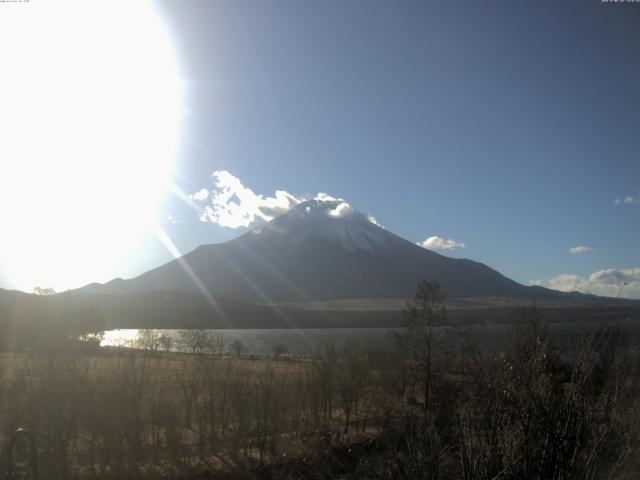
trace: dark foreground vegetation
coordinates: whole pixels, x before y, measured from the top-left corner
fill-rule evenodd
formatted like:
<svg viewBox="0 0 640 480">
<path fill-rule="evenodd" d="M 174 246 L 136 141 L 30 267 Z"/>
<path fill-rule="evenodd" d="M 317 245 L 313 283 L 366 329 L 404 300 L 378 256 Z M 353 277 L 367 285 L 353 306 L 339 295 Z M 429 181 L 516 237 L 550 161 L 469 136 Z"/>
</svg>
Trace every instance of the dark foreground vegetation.
<svg viewBox="0 0 640 480">
<path fill-rule="evenodd" d="M 425 282 L 407 309 L 407 328 L 398 332 L 388 346 L 351 345 L 340 352 L 330 348 L 310 359 L 249 359 L 238 350 L 233 357 L 168 353 L 122 349 L 88 352 L 8 353 L 1 356 L 0 425 L 3 446 L 13 429 L 22 425 L 34 433 L 38 449 L 39 474 L 41 479 L 341 479 L 635 479 L 640 468 L 640 397 L 640 357 L 619 328 L 604 328 L 575 339 L 575 349 L 560 352 L 555 348 L 540 312 L 534 308 L 516 312 L 511 339 L 497 346 L 478 346 L 459 329 L 434 329 L 448 320 L 439 287 Z M 24 449 L 18 444 L 16 462 L 28 478 Z"/>
</svg>

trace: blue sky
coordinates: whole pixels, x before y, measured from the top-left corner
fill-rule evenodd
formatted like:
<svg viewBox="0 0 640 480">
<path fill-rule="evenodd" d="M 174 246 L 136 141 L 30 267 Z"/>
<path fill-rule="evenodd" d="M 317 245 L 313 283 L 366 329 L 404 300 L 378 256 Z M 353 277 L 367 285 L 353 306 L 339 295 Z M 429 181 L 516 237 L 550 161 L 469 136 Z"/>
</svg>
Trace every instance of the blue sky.
<svg viewBox="0 0 640 480">
<path fill-rule="evenodd" d="M 256 193 L 271 195 L 279 188 L 302 196 L 325 190 L 376 216 L 388 229 L 414 242 L 436 235 L 463 242 L 467 247 L 442 253 L 480 260 L 521 282 L 550 278 L 564 273 L 585 276 L 602 269 L 640 267 L 640 204 L 613 204 L 617 198 L 640 195 L 640 88 L 640 5 L 603 4 L 596 1 L 564 2 L 227 2 L 168 2 L 160 6 L 177 42 L 182 71 L 188 82 L 188 114 L 180 158 L 181 185 L 185 192 L 214 187 L 208 177 L 214 170 L 228 170 Z M 188 209 L 170 204 L 171 213 L 184 222 L 168 227 L 182 250 L 242 233 L 209 224 L 199 225 Z M 568 249 L 582 244 L 594 251 L 574 256 Z"/>
<path fill-rule="evenodd" d="M 640 292 L 640 263 L 640 148 L 640 4 L 602 3 L 598 0 L 453 2 L 441 1 L 224 1 L 207 2 L 186 0 L 156 2 L 156 7 L 171 37 L 183 85 L 184 116 L 176 156 L 174 182 L 185 194 L 215 189 L 211 173 L 226 170 L 257 194 L 272 197 L 277 189 L 306 198 L 325 191 L 376 217 L 389 230 L 416 243 L 433 235 L 463 243 L 466 247 L 439 252 L 481 261 L 523 284 L 536 279 L 546 283 L 562 274 L 576 275 L 569 280 L 589 290 L 589 275 L 604 269 L 625 270 Z M 235 237 L 247 230 L 200 221 L 196 212 L 177 197 L 169 194 L 158 217 L 179 252 Z M 151 232 L 113 272 L 126 278 L 169 260 L 172 255 Z M 587 253 L 571 254 L 570 247 L 587 246 Z"/>
</svg>

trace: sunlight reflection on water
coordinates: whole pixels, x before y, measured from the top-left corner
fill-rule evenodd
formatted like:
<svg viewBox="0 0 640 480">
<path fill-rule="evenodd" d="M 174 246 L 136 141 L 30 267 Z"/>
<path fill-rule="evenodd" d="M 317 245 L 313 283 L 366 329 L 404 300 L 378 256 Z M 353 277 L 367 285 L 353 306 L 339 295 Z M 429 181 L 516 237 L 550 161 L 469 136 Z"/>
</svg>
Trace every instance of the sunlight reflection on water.
<svg viewBox="0 0 640 480">
<path fill-rule="evenodd" d="M 288 353 L 302 355 L 315 353 L 324 346 L 332 345 L 339 349 L 351 342 L 357 342 L 363 345 L 388 341 L 389 328 L 355 328 L 351 329 L 240 329 L 206 330 L 211 336 L 220 335 L 224 339 L 225 347 L 228 351 L 233 341 L 240 340 L 246 349 L 245 353 L 261 355 L 271 354 L 274 346 L 279 345 L 286 347 Z M 135 347 L 140 330 L 136 329 L 107 330 L 100 346 L 112 346 Z M 176 347 L 171 350 L 181 351 L 179 340 L 179 330 L 168 330 L 155 330 L 160 335 L 167 335 L 173 338 Z"/>
<path fill-rule="evenodd" d="M 104 331 L 104 337 L 99 346 L 125 347 L 134 345 L 139 333 L 139 329 L 119 329 L 115 330 Z"/>
</svg>

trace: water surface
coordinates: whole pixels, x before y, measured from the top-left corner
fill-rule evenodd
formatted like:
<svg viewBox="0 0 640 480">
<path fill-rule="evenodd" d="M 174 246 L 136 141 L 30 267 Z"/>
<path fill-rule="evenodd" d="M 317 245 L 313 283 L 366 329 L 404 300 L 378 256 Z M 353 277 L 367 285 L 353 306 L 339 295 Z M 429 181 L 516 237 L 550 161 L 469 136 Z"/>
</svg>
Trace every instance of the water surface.
<svg viewBox="0 0 640 480">
<path fill-rule="evenodd" d="M 212 337 L 217 336 L 223 338 L 226 352 L 231 352 L 231 346 L 237 339 L 243 343 L 245 354 L 266 355 L 273 353 L 274 346 L 283 346 L 287 353 L 295 355 L 309 355 L 317 353 L 326 346 L 331 345 L 338 349 L 343 349 L 346 345 L 357 343 L 361 345 L 372 344 L 383 344 L 390 341 L 389 332 L 398 329 L 386 328 L 321 328 L 319 329 L 217 329 L 205 330 Z M 640 323 L 636 321 L 629 321 L 553 323 L 549 324 L 550 331 L 560 348 L 570 348 L 576 343 L 580 336 L 591 330 L 608 325 L 624 327 L 627 336 L 635 341 L 640 337 Z M 463 329 L 466 335 L 480 344 L 493 344 L 507 339 L 512 331 L 514 326 L 500 324 L 498 325 L 474 325 Z M 107 330 L 101 346 L 115 346 L 136 347 L 136 340 L 141 331 L 136 329 Z M 179 330 L 155 330 L 159 334 L 168 335 L 174 339 L 172 351 L 187 351 L 180 343 Z"/>
</svg>

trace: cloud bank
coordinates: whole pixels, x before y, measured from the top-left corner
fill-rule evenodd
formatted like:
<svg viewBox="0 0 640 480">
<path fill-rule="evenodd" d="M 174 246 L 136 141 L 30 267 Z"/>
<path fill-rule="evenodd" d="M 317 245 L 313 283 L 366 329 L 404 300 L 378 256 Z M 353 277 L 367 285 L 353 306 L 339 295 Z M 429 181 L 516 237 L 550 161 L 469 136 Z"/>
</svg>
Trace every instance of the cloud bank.
<svg viewBox="0 0 640 480">
<path fill-rule="evenodd" d="M 212 172 L 215 188 L 210 190 L 203 188 L 188 196 L 188 200 L 198 211 L 200 221 L 213 223 L 223 227 L 232 228 L 248 227 L 258 220 L 268 221 L 301 203 L 307 200 L 307 198 L 295 195 L 283 190 L 276 190 L 273 196 L 266 196 L 258 194 L 243 184 L 241 180 L 226 170 L 220 170 Z M 317 200 L 331 202 L 341 202 L 328 213 L 333 216 L 341 217 L 354 209 L 345 201 L 322 192 L 313 197 Z M 368 215 L 369 222 L 382 227 L 375 217 Z"/>
<path fill-rule="evenodd" d="M 430 250 L 436 249 L 449 250 L 460 248 L 465 248 L 465 244 L 451 239 L 445 239 L 441 237 L 437 236 L 432 236 L 422 241 L 417 243 L 417 245 Z"/>
<path fill-rule="evenodd" d="M 568 250 L 573 254 L 576 255 L 585 254 L 593 252 L 593 249 L 589 247 L 581 245 L 576 246 L 572 247 Z"/>
<path fill-rule="evenodd" d="M 556 290 L 568 292 L 573 291 L 605 296 L 640 299 L 640 268 L 622 269 L 616 269 L 610 268 L 597 271 L 585 277 L 573 274 L 562 274 L 551 278 L 545 282 L 538 280 L 528 282 L 533 285 L 542 285 Z"/>
</svg>

